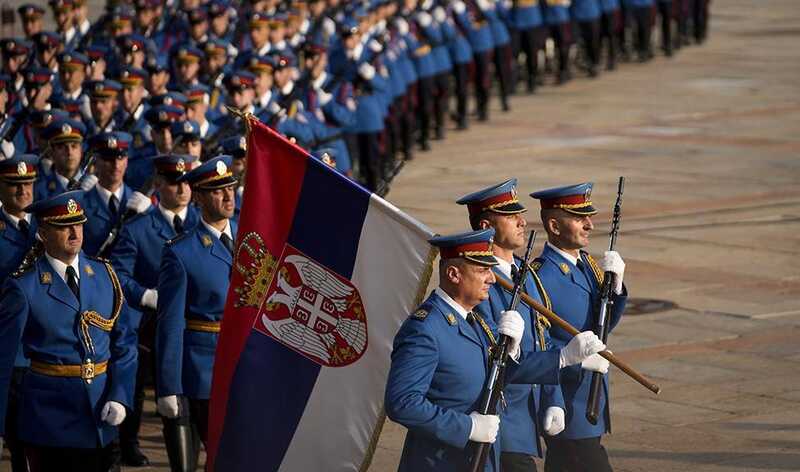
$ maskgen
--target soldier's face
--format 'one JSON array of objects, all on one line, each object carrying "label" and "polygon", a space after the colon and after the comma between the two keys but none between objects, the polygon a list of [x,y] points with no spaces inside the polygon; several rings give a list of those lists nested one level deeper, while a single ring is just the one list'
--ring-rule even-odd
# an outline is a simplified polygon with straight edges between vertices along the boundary
[{"label": "soldier's face", "polygon": [[129,112],[133,112],[135,108],[139,105],[143,97],[144,92],[144,88],[138,84],[134,86],[127,86],[123,88],[122,99],[122,103],[124,108]]},{"label": "soldier's face", "polygon": [[124,55],[124,60],[127,65],[138,68],[142,68],[144,64],[146,57],[145,52],[136,50],[129,52]]},{"label": "soldier's face", "polygon": [[23,183],[13,183],[0,181],[0,201],[7,212],[12,215],[20,212],[33,202],[33,182]]},{"label": "soldier's face", "polygon": [[11,74],[16,74],[22,67],[26,61],[26,55],[21,55],[12,55],[7,58],[6,62],[7,68],[6,66],[7,71]]},{"label": "soldier's face", "polygon": [[211,28],[215,35],[222,36],[226,32],[229,24],[228,13],[223,14],[212,18],[211,23]]},{"label": "soldier's face", "polygon": [[254,100],[255,96],[255,91],[251,88],[242,88],[240,89],[235,89],[232,94],[231,97],[233,107],[242,110],[250,106]]},{"label": "soldier's face", "polygon": [[166,71],[162,71],[150,75],[149,84],[149,91],[154,94],[158,94],[156,92],[160,91],[164,89],[169,80],[169,73]]},{"label": "soldier's face", "polygon": [[180,80],[183,82],[189,82],[196,78],[199,71],[200,64],[197,62],[190,61],[180,62],[177,69],[179,81]]},{"label": "soldier's face", "polygon": [[64,85],[65,91],[72,92],[79,88],[85,79],[85,71],[83,67],[77,67],[71,66],[69,67],[62,67],[60,70],[61,80]]},{"label": "soldier's face", "polygon": [[127,156],[120,159],[116,158],[101,158],[96,160],[96,173],[100,184],[106,189],[113,190],[122,184],[125,172],[127,168],[128,160]]},{"label": "soldier's face", "polygon": [[585,216],[577,215],[561,210],[555,218],[550,219],[548,224],[550,228],[549,232],[557,238],[558,247],[567,250],[574,250],[587,247],[589,244],[590,235],[594,228],[591,216]]},{"label": "soldier's face", "polygon": [[145,28],[149,27],[152,23],[155,17],[155,13],[153,9],[149,8],[141,8],[137,10],[137,21],[141,28]]},{"label": "soldier's face", "polygon": [[243,179],[244,173],[246,169],[246,157],[241,158],[236,158],[232,160],[231,170],[234,176],[238,178],[240,182],[244,180]]},{"label": "soldier's face", "polygon": [[53,153],[53,163],[55,168],[58,173],[66,177],[71,177],[78,169],[82,156],[81,142],[72,142],[59,143],[52,146]]},{"label": "soldier's face", "polygon": [[58,26],[59,31],[64,31],[68,30],[71,25],[72,19],[72,10],[61,10],[54,13],[54,17]]},{"label": "soldier's face", "polygon": [[44,223],[39,226],[38,232],[41,238],[46,251],[50,255],[55,258],[64,261],[70,261],[79,254],[82,246],[83,236],[83,225],[79,224],[68,226],[56,226]]},{"label": "soldier's face", "polygon": [[206,66],[207,64],[207,69],[210,73],[214,73],[220,69],[226,64],[227,60],[226,56],[222,54],[214,54],[207,57]]},{"label": "soldier's face", "polygon": [[174,183],[162,178],[158,179],[157,189],[161,204],[166,208],[170,210],[182,209],[188,205],[191,199],[192,194],[190,186],[186,182]]},{"label": "soldier's face", "polygon": [[195,157],[200,158],[202,154],[202,141],[198,139],[184,139],[177,144],[173,146],[172,152],[178,154],[187,154]]},{"label": "soldier's face", "polygon": [[491,227],[495,228],[494,244],[499,247],[504,249],[515,250],[525,246],[525,230],[527,223],[523,213],[506,215],[493,213],[489,216],[490,220],[483,220],[480,226],[484,229]]},{"label": "soldier's face", "polygon": [[200,123],[204,122],[208,106],[203,100],[201,100],[187,105],[186,112],[186,116],[187,120],[192,120],[196,121]]},{"label": "soldier's face", "polygon": [[104,124],[111,119],[113,112],[116,107],[117,101],[116,97],[104,97],[100,98],[95,98],[91,100],[91,109],[94,120],[100,124]]},{"label": "soldier's face", "polygon": [[98,59],[93,61],[89,67],[89,80],[103,80],[106,68],[106,63],[104,59]]},{"label": "soldier's face", "polygon": [[251,40],[253,44],[259,48],[267,42],[269,36],[269,32],[267,27],[263,25],[259,25],[251,28],[250,33]]},{"label": "soldier's face", "polygon": [[22,26],[26,37],[30,37],[42,30],[42,22],[41,17],[25,17],[22,22]]},{"label": "soldier's face", "polygon": [[44,110],[52,94],[52,84],[49,82],[28,91],[28,97],[32,107],[38,110]]},{"label": "soldier's face", "polygon": [[217,221],[232,217],[234,213],[235,207],[234,186],[229,186],[221,189],[209,190],[200,190],[195,193],[198,202],[204,217],[208,222]]},{"label": "soldier's face", "polygon": [[457,298],[473,307],[489,297],[489,289],[496,280],[491,267],[475,264],[463,260],[446,267],[446,276],[449,282],[455,287]]},{"label": "soldier's face", "polygon": [[158,151],[164,153],[168,152],[172,149],[173,143],[171,133],[168,127],[154,127],[152,130],[152,137]]}]

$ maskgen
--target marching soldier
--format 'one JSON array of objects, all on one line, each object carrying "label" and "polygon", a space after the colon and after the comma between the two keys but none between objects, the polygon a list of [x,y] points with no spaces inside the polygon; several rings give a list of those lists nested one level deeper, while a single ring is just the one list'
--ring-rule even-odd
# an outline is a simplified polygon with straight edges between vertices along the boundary
[{"label": "marching soldier", "polygon": [[82,252],[83,226],[86,220],[82,204],[82,190],[58,195],[35,203],[24,210],[35,215],[44,253],[5,282],[0,303],[0,332],[4,341],[0,345],[0,415],[7,415],[6,401],[15,357],[20,346],[32,365],[19,386],[22,399],[18,427],[19,439],[24,443],[26,459],[31,471],[108,471],[111,463],[110,443],[117,435],[117,429],[131,404],[136,366],[135,335],[130,326],[131,319],[117,277],[110,264],[87,256]]},{"label": "marching soldier", "polygon": [[[616,273],[613,310],[610,316],[610,330],[619,322],[627,299],[627,293],[622,283],[625,265],[617,251],[607,251],[599,263],[583,250],[588,245],[593,226],[591,217],[597,213],[590,199],[592,183],[571,186],[555,188],[532,193],[533,198],[540,200],[542,221],[548,238],[543,251],[533,264],[542,284],[538,286],[542,298],[550,300],[554,311],[579,330],[593,329],[595,324],[594,308],[598,298],[604,272]],[[604,376],[600,407],[603,413],[595,426],[585,418],[592,376],[579,366],[570,367],[562,373],[561,388],[567,409],[546,403],[545,425],[564,425],[563,431],[551,427],[545,439],[547,445],[545,471],[612,471],[606,452],[601,443],[601,435],[610,431],[608,375]],[[570,336],[561,329],[554,328],[551,332],[555,346],[563,346]]]},{"label": "marching soldier", "polygon": [[[33,203],[33,183],[36,178],[39,159],[36,155],[17,154],[11,158],[0,162],[0,240],[0,286],[16,270],[35,241],[36,221],[24,210]],[[24,454],[24,449],[18,438],[17,418],[20,404],[19,388],[29,363],[22,352],[18,350],[10,383],[5,422],[5,441],[11,455],[11,468],[13,472],[24,472],[28,470]]]},{"label": "marching soldier", "polygon": [[233,256],[233,242],[236,235],[236,225],[232,220],[235,204],[234,191],[237,181],[232,175],[230,156],[219,156],[206,162],[180,178],[178,182],[188,182],[192,188],[193,197],[201,214],[200,222],[193,228],[167,243],[163,251],[157,288],[158,296],[155,344],[156,350],[156,384],[157,408],[164,425],[163,432],[172,470],[188,471],[194,470],[198,454],[197,439],[206,444],[208,428],[208,404],[215,351],[228,288]]},{"label": "marching soldier", "polygon": [[118,124],[114,121],[114,113],[117,108],[119,94],[122,90],[122,84],[113,80],[108,79],[101,81],[93,81],[88,84],[92,118],[88,124],[88,135],[91,136],[105,132],[111,132],[115,130]]},{"label": "marching soldier", "polygon": [[[490,349],[496,342],[498,333],[512,338],[509,351],[512,358],[506,376],[506,382],[558,384],[560,366],[578,363],[585,357],[605,348],[593,333],[582,334],[560,351],[532,354],[520,351],[520,343],[526,325],[517,311],[503,311],[495,330],[493,320],[475,312],[474,308],[487,298],[495,277],[492,267],[498,264],[491,249],[494,230],[490,228],[456,235],[435,237],[429,242],[440,249],[440,285],[403,324],[395,338],[385,397],[386,410],[389,418],[409,428],[399,466],[399,471],[454,471],[464,469],[469,462],[467,442],[494,443],[501,425],[498,416],[480,414],[476,410],[486,378],[486,369]],[[493,447],[484,471],[500,471],[499,448]]]},{"label": "marching soldier", "polygon": [[86,130],[82,123],[71,119],[55,119],[43,130],[43,137],[47,144],[48,150],[47,154],[52,160],[52,168],[50,173],[39,178],[34,187],[35,201],[41,201],[58,194],[64,193],[72,180],[81,179],[83,190],[90,190],[98,180],[95,176],[80,176],[79,172],[83,156],[82,145]]},{"label": "marching soldier", "polygon": [[144,386],[152,374],[155,325],[155,314],[158,298],[157,286],[163,248],[165,243],[195,226],[199,218],[195,207],[191,205],[191,190],[187,182],[178,182],[196,159],[185,155],[169,154],[155,157],[153,161],[155,168],[154,188],[159,197],[158,205],[135,217],[125,224],[114,247],[111,258],[119,276],[123,291],[129,304],[142,313],[141,323],[135,327],[138,331],[140,364],[137,374],[133,408],[120,429],[120,441],[123,463],[132,466],[144,466],[149,464],[149,459],[140,451],[138,438],[144,399]]},{"label": "marching soldier", "polygon": [[42,18],[46,11],[40,6],[32,4],[22,4],[17,10],[22,24],[22,28],[26,38],[30,39],[34,35],[42,30]]}]

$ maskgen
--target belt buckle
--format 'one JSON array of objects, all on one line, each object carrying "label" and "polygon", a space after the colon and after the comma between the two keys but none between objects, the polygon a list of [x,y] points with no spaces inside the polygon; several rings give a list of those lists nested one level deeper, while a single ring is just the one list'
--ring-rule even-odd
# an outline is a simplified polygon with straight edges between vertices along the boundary
[{"label": "belt buckle", "polygon": [[81,377],[87,384],[91,384],[93,379],[95,376],[95,365],[91,359],[86,359],[86,361],[81,364]]}]

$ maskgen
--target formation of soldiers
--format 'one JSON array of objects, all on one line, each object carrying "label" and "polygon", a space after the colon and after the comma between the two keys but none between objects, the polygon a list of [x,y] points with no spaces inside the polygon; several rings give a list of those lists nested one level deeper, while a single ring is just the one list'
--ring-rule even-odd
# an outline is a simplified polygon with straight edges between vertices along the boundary
[{"label": "formation of soldiers", "polygon": [[[452,471],[475,470],[511,472],[536,472],[535,458],[545,456],[541,440],[546,443],[545,471],[591,472],[612,470],[600,437],[610,431],[608,362],[598,354],[606,347],[594,332],[597,305],[605,277],[613,277],[610,330],[620,322],[628,295],[623,280],[626,265],[617,251],[607,251],[598,262],[586,252],[596,212],[591,200],[592,183],[543,190],[530,195],[541,204],[540,216],[548,241],[527,272],[519,271],[525,262],[514,254],[525,246],[526,208],[518,199],[515,178],[462,197],[457,203],[467,206],[470,232],[433,238],[430,242],[440,248],[439,285],[402,326],[395,338],[385,400],[387,416],[408,428],[399,471]],[[477,412],[487,380],[489,360],[502,334],[511,339],[505,387],[497,415]],[[574,337],[556,327],[524,302],[510,310],[512,294],[495,281],[500,278],[514,284],[523,275],[522,289],[536,301],[556,313],[581,332]],[[586,418],[593,372],[603,374],[598,421],[594,425]],[[494,446],[484,468],[473,468],[470,443],[490,443]]]},{"label": "formation of soldiers", "polygon": [[[138,444],[145,385],[153,382],[172,470],[193,470],[206,435],[211,371],[227,289],[246,165],[245,114],[252,114],[339,171],[378,193],[386,193],[393,175],[418,151],[424,151],[451,126],[466,130],[472,117],[487,121],[493,87],[503,111],[520,86],[532,94],[552,70],[557,84],[569,81],[576,66],[592,77],[633,57],[645,62],[653,58],[650,33],[656,12],[661,19],[661,46],[665,54],[706,37],[708,0],[526,0],[406,1],[146,0],[111,2],[97,21],[91,21],[85,0],[50,0],[56,31],[43,31],[46,9],[29,3],[18,8],[24,36],[0,38],[0,283],[0,414],[5,420],[1,435],[11,453],[13,470],[107,470],[150,463]],[[550,359],[521,374],[522,386],[510,385],[503,419],[455,417],[435,405],[453,393],[448,378],[435,380],[440,371],[397,371],[406,354],[419,363],[420,351],[404,353],[403,332],[421,329],[434,338],[462,321],[448,317],[430,333],[434,310],[449,315],[460,278],[453,269],[454,280],[410,319],[398,339],[392,376],[387,391],[387,411],[412,430],[403,467],[415,471],[439,460],[449,463],[468,439],[494,441],[499,421],[503,470],[530,470],[544,436],[553,470],[567,470],[577,447],[595,460],[604,454],[598,438],[608,429],[608,419],[593,428],[580,422],[586,376],[580,368],[605,371],[603,358],[577,355],[597,348],[596,338],[570,344],[566,333],[548,331],[543,320],[520,307],[519,316],[502,314],[505,294],[492,287],[485,317],[488,331],[469,334],[476,348],[495,332],[516,336],[521,352],[551,352]],[[585,246],[592,226],[587,212],[578,223],[571,208],[550,206],[542,211],[550,242],[527,289],[583,330],[590,326],[587,306],[597,290],[597,274],[624,264],[612,255],[599,264],[576,250]],[[484,277],[509,277],[524,218],[511,181],[464,199],[474,230],[495,228],[493,250],[500,264]],[[453,363],[466,406],[481,374],[463,370],[462,350],[438,357]],[[403,402],[409,386],[428,392],[424,411],[409,411]],[[456,256],[444,258],[443,275],[461,264]],[[446,417],[449,430],[438,429],[428,414]],[[560,348],[562,355],[546,376],[543,370]],[[506,209],[500,194],[513,193],[515,204]],[[559,285],[565,276],[584,290]],[[588,194],[583,186],[567,199]],[[582,257],[591,269],[575,267]]]}]

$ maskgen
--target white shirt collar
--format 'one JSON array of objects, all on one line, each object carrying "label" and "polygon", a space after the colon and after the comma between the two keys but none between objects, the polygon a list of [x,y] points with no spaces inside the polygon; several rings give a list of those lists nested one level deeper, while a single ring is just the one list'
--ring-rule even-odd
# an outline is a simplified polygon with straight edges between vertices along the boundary
[{"label": "white shirt collar", "polygon": [[118,204],[122,201],[122,197],[124,189],[124,185],[120,185],[116,191],[112,192],[108,190],[103,187],[98,183],[96,187],[103,201],[108,205],[112,194],[116,196]]},{"label": "white shirt collar", "polygon": [[59,183],[65,188],[69,185],[70,179],[67,178],[56,172],[55,171],[55,176]]},{"label": "white shirt collar", "polygon": [[[495,256],[495,258],[498,263],[497,267],[505,277],[506,277],[510,280],[512,279],[511,274],[511,270],[512,264],[499,257]],[[516,266],[516,262],[512,265]],[[516,268],[519,269],[519,267]]]},{"label": "white shirt collar", "polygon": [[578,260],[579,259],[574,256],[558,248],[554,245],[547,241],[545,244],[549,246],[550,248],[573,264],[573,265],[577,265]]},{"label": "white shirt collar", "polygon": [[65,43],[69,43],[73,38],[76,35],[77,31],[75,27],[73,26],[68,29],[68,30],[64,32],[64,41]]},{"label": "white shirt collar", "polygon": [[270,102],[271,101],[272,93],[272,89],[270,89],[257,99],[258,105],[262,108],[266,107]]},{"label": "white shirt collar", "polygon": [[261,56],[265,55],[271,51],[271,44],[272,43],[268,42],[266,44],[259,49],[257,54]]},{"label": "white shirt collar", "polygon": [[70,264],[66,264],[59,260],[54,258],[46,252],[45,255],[47,260],[54,270],[61,278],[65,282],[67,281],[66,276],[66,271],[68,266],[72,266],[75,271],[76,277],[80,280],[79,257],[77,256],[72,260]]},{"label": "white shirt collar", "polygon": [[91,23],[88,19],[84,19],[80,24],[78,28],[81,34],[85,35],[89,30],[91,27]]},{"label": "white shirt collar", "polygon": [[210,233],[219,239],[224,232],[227,235],[233,240],[230,223],[229,219],[226,222],[226,226],[222,232],[221,232],[209,224],[203,219],[201,218],[202,223]]},{"label": "white shirt collar", "polygon": [[77,100],[80,96],[82,92],[82,88],[80,87],[73,92],[66,92],[67,99],[68,98],[73,100]]},{"label": "white shirt collar", "polygon": [[[5,209],[6,208],[0,208],[0,209],[3,213],[16,228],[19,229],[19,224],[20,218],[18,218],[8,213]],[[31,215],[27,213],[25,213],[23,217],[30,225],[31,219]]]},{"label": "white shirt collar", "polygon": [[201,137],[205,138],[207,135],[210,124],[207,120],[206,120],[199,124],[200,132]]},{"label": "white shirt collar", "polygon": [[[158,207],[160,211],[172,229],[174,230],[173,220],[176,214],[176,213],[172,211],[165,208],[159,203]],[[187,206],[177,213],[177,214],[185,224],[188,211],[188,206]]]},{"label": "white shirt collar", "polygon": [[356,60],[357,61],[360,57],[363,51],[363,44],[359,42],[355,47],[347,52],[347,56],[352,60]]},{"label": "white shirt collar", "polygon": [[312,83],[312,87],[315,89],[320,89],[324,83],[327,77],[327,74],[324,70],[320,75],[320,76],[313,80]]},{"label": "white shirt collar", "polygon": [[143,99],[133,112],[133,116],[135,120],[139,120],[141,117],[144,111],[144,99]]},{"label": "white shirt collar", "polygon": [[433,291],[441,298],[454,310],[464,319],[466,320],[469,311],[467,310],[459,304],[448,294],[440,287],[438,287]]}]

